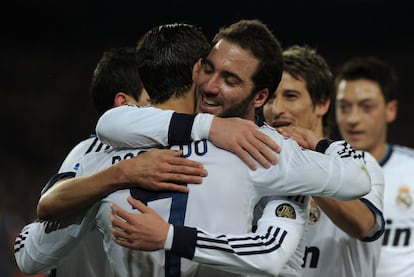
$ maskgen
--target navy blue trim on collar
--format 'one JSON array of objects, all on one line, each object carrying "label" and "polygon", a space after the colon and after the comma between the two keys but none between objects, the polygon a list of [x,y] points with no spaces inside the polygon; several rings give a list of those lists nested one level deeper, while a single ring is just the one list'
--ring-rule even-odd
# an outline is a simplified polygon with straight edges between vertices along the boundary
[{"label": "navy blue trim on collar", "polygon": [[264,125],[265,124],[263,120],[260,116],[256,115],[255,116],[255,121],[256,125],[258,125],[260,127]]},{"label": "navy blue trim on collar", "polygon": [[379,162],[380,166],[382,166],[383,167],[390,158],[392,154],[393,150],[393,149],[392,145],[388,144],[386,144],[386,152],[384,156]]}]

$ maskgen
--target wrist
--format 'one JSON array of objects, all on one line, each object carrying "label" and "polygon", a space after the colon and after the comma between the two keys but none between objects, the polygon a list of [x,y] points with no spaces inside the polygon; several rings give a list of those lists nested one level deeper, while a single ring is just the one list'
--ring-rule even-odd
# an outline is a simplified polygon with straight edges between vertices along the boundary
[{"label": "wrist", "polygon": [[214,119],[215,119],[214,115],[205,113],[200,113],[195,117],[191,133],[191,137],[192,137],[194,141],[205,139],[209,139],[210,134],[213,124]]}]

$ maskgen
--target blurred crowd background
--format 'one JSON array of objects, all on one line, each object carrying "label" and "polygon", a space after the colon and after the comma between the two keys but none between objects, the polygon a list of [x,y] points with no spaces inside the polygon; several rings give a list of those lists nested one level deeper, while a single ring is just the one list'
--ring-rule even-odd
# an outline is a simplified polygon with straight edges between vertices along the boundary
[{"label": "blurred crowd background", "polygon": [[4,147],[0,161],[0,219],[5,213],[13,219],[11,224],[19,227],[35,218],[35,212],[40,190],[58,169],[63,159],[73,146],[93,132],[97,117],[90,102],[88,88],[94,68],[103,51],[109,48],[135,44],[139,37],[152,26],[179,21],[199,25],[208,37],[212,38],[220,26],[229,24],[241,18],[258,18],[268,25],[283,45],[306,44],[316,48],[321,55],[325,57],[334,72],[336,67],[349,58],[358,55],[376,55],[387,61],[396,69],[399,79],[399,112],[397,121],[391,125],[389,141],[414,147],[413,107],[414,101],[412,82],[414,78],[414,53],[413,9],[409,3],[401,0],[387,1],[364,0],[274,1],[148,1],[103,0],[58,2],[54,1],[30,1],[16,0],[3,7],[0,20],[1,38],[0,88],[3,105],[0,118],[1,130],[1,142]]}]

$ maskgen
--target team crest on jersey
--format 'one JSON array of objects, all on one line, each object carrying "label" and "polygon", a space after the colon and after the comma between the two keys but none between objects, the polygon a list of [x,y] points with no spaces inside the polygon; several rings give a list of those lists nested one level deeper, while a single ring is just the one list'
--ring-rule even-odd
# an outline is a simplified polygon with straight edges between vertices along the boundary
[{"label": "team crest on jersey", "polygon": [[278,217],[283,217],[292,219],[296,219],[296,214],[295,210],[291,205],[287,203],[283,203],[278,206],[275,211],[275,215]]},{"label": "team crest on jersey", "polygon": [[309,224],[313,224],[312,225],[316,223],[320,220],[321,214],[321,213],[320,209],[315,200],[311,199],[310,202],[309,219]]},{"label": "team crest on jersey", "polygon": [[410,192],[410,188],[408,186],[404,185],[403,185],[399,187],[398,194],[396,200],[397,207],[401,208],[402,209],[409,209],[412,205],[413,200]]}]

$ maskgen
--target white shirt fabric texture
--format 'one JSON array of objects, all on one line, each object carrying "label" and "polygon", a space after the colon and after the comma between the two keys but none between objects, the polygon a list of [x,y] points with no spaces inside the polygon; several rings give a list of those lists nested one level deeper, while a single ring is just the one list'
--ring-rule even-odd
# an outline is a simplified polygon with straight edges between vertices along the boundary
[{"label": "white shirt fabric texture", "polygon": [[[85,236],[79,241],[74,242],[78,233],[83,233],[82,228],[86,227],[81,223],[88,221],[84,219],[95,215],[91,209],[86,215],[74,216],[59,222],[50,222],[37,220],[23,227],[22,231],[17,237],[15,243],[15,259],[18,266],[21,271],[26,274],[35,274],[44,273],[50,276],[62,277],[79,276],[102,277],[109,277],[114,276],[111,271],[103,248],[102,237],[98,230],[85,232]],[[87,153],[102,151],[110,147],[101,143],[94,135],[75,146],[67,156],[61,166],[58,172],[58,178],[64,177],[73,177],[79,166],[78,161]],[[57,180],[57,178],[52,178],[50,182],[46,185],[45,190]],[[72,243],[76,246],[69,250],[65,246]]]},{"label": "white shirt fabric texture", "polygon": [[413,201],[414,197],[414,149],[399,145],[388,145],[388,149],[386,157],[380,163],[383,167],[385,178],[384,205],[384,215],[386,223],[386,229],[383,238],[380,258],[377,272],[377,276],[382,277],[403,277],[414,276],[414,205]]},{"label": "white shirt fabric texture", "polygon": [[[160,126],[170,126],[169,122],[174,112],[170,111],[164,111],[160,114],[160,110],[150,107],[143,109],[139,109],[140,116],[137,113],[137,108],[125,106],[123,107],[113,109],[105,114],[98,122],[97,128],[96,130],[101,139],[107,143],[119,148],[132,147],[136,145],[147,145],[151,146],[158,145],[168,145],[169,132],[168,127],[160,131]],[[337,170],[320,164],[317,166],[318,162],[311,163],[316,166],[312,171],[316,174],[310,178],[301,176],[309,182],[313,178],[319,179],[319,185],[321,187],[320,180],[328,181],[324,178],[320,178],[321,174],[316,172],[321,168],[325,168],[328,172],[330,169]],[[292,178],[290,183],[301,184],[296,188],[299,190],[284,191],[282,188],[283,193],[297,193],[299,192],[312,194],[312,192],[303,188],[307,185],[303,182],[296,182],[297,179]],[[296,270],[298,267],[300,268],[301,259],[297,258],[296,261],[290,268],[286,269],[286,276],[299,276]],[[219,176],[224,176],[231,171],[232,162],[225,166],[218,166],[216,170],[221,173],[218,173]],[[268,176],[268,174],[259,170],[256,172],[257,176],[261,176],[260,182],[272,182],[272,178]],[[276,140],[280,145],[284,144],[281,142],[289,141],[286,145],[282,146],[282,152],[290,148],[289,144],[292,141],[283,139],[279,136]],[[222,259],[220,255],[215,254],[213,258],[215,257],[212,264],[221,263],[225,263],[226,259]],[[296,155],[286,155],[285,157],[290,156],[289,162],[287,161],[282,162],[279,156],[279,166],[282,164],[288,165]],[[156,131],[154,131],[155,135],[151,134],[147,134],[148,136],[143,135],[144,131],[154,129],[154,126],[158,126]],[[251,212],[242,213],[241,217],[247,218],[248,224],[251,224],[251,218],[247,217]],[[144,120],[156,122],[147,127],[142,127]],[[273,136],[275,132],[273,129],[265,125],[264,130],[271,130],[270,132]],[[354,153],[348,156],[357,157],[359,153],[358,151],[350,150]],[[383,182],[382,173],[380,173],[377,182]],[[241,210],[244,209],[250,210],[249,205],[242,205]],[[374,164],[374,167],[378,166],[373,159],[369,159],[371,164]],[[342,176],[337,179],[336,186],[341,182]],[[340,151],[337,147],[332,153],[336,151],[344,153],[342,148]],[[207,120],[200,120],[206,124],[212,124]],[[304,162],[305,165],[306,163],[301,157],[298,162],[299,163]],[[191,134],[197,138],[197,134],[194,134],[194,127]],[[193,260],[197,260],[197,250],[193,259]],[[216,171],[214,170],[209,170],[209,178],[211,173]],[[301,257],[303,253],[298,253],[297,257]],[[306,171],[306,166],[299,169]],[[213,203],[216,196],[210,199]],[[211,209],[206,205],[206,206],[210,214]],[[340,172],[344,173],[343,168],[336,173]],[[294,268],[296,273],[292,273],[292,267]],[[206,262],[212,262],[208,260],[199,260]],[[224,183],[230,183],[235,181],[229,180],[230,181]],[[207,193],[203,196],[208,199]],[[230,191],[235,191],[238,189],[230,189]],[[352,176],[352,171],[349,171],[350,176]],[[152,110],[158,110],[157,114]],[[301,151],[307,151],[298,147]],[[294,160],[295,165],[292,167],[298,166]],[[195,149],[200,146],[194,146]],[[379,170],[376,168],[372,171]],[[210,145],[207,149],[211,149]],[[296,176],[300,176],[299,172]],[[216,217],[213,212],[211,214]],[[246,272],[245,268],[242,272]],[[326,184],[323,185],[326,189]],[[211,115],[204,115],[211,117]],[[141,119],[136,119],[140,117],[141,115]],[[218,230],[225,230],[223,228]],[[198,115],[195,121],[196,123],[197,119]],[[295,142],[293,144],[297,146]],[[245,177],[240,179],[246,179]],[[240,174],[239,177],[243,175]]]}]

